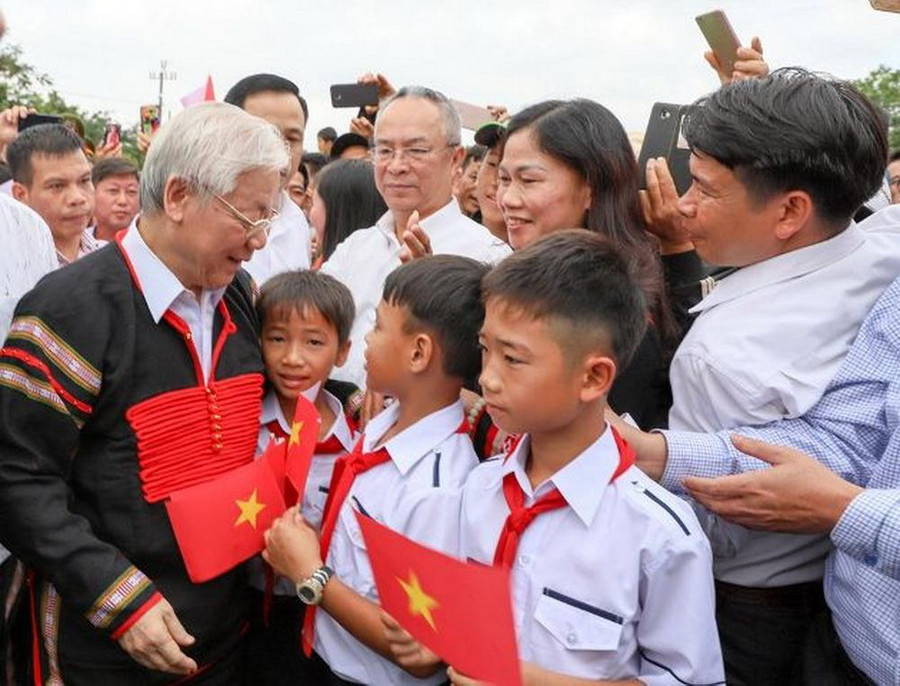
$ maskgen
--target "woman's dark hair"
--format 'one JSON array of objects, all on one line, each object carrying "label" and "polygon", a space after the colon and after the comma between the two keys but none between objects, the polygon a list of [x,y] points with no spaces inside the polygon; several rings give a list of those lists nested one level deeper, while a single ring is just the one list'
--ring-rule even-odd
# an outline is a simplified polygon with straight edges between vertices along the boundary
[{"label": "woman's dark hair", "polygon": [[632,146],[619,120],[606,107],[587,99],[576,99],[571,101],[549,100],[530,106],[511,118],[507,127],[506,140],[519,131],[530,130],[540,150],[577,172],[589,185],[591,196],[591,204],[580,227],[559,227],[564,228],[584,228],[609,238],[631,264],[643,292],[655,326],[666,344],[675,345],[675,324],[665,292],[661,263],[654,241],[647,232],[639,199],[640,173]]},{"label": "woman's dark hair", "polygon": [[334,161],[323,167],[317,178],[316,192],[320,195],[325,205],[326,215],[322,251],[323,257],[327,260],[340,242],[356,230],[372,226],[387,211],[387,207],[375,185],[373,165],[368,160],[354,159]]}]

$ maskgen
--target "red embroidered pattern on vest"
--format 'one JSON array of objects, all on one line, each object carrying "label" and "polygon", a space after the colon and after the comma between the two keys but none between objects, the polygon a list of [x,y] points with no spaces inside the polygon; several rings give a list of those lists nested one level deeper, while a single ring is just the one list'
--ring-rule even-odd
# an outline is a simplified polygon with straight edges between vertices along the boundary
[{"label": "red embroidered pattern on vest", "polygon": [[195,386],[164,393],[139,403],[128,410],[125,414],[137,437],[137,448],[143,495],[148,502],[153,503],[167,498],[173,491],[206,482],[252,461],[257,441],[263,394],[263,377],[255,372],[219,381],[211,381],[208,386]]}]

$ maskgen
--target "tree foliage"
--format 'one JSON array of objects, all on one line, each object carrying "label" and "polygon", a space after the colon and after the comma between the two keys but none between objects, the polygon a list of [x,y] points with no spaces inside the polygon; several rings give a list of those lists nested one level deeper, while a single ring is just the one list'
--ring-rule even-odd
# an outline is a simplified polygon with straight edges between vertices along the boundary
[{"label": "tree foliage", "polygon": [[892,69],[885,65],[881,65],[865,77],[854,82],[857,87],[874,102],[884,109],[889,118],[890,134],[890,143],[892,150],[900,149],[900,69]]},{"label": "tree foliage", "polygon": [[[23,105],[31,108],[40,113],[73,116],[83,123],[86,138],[98,147],[102,143],[106,125],[112,118],[106,111],[90,112],[67,102],[53,87],[52,79],[24,61],[22,49],[15,45],[7,45],[0,49],[0,112],[14,105]],[[136,145],[136,126],[129,129],[123,128],[121,136],[124,156],[138,162],[140,158]]]}]

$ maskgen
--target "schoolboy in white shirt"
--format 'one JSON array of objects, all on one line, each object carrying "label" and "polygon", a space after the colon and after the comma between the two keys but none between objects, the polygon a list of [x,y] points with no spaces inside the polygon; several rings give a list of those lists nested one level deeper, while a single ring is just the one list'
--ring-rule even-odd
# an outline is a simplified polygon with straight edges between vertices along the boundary
[{"label": "schoolboy in white shirt", "polygon": [[[289,440],[297,403],[301,394],[314,404],[322,420],[301,504],[303,518],[317,529],[321,526],[322,514],[336,459],[352,451],[357,438],[355,422],[347,416],[339,399],[324,388],[331,371],[345,362],[350,345],[349,334],[354,318],[354,303],[348,288],[332,277],[312,271],[292,271],[271,277],[262,288],[257,305],[261,328],[261,347],[270,389],[263,400],[257,451],[261,456],[271,440]],[[300,651],[300,632],[306,606],[296,597],[295,583],[265,571],[261,560],[254,559],[249,570],[251,586],[255,589],[252,618],[247,641],[247,671],[254,685],[265,686],[299,683],[314,676],[315,669]]]},{"label": "schoolboy in white shirt", "polygon": [[353,453],[337,463],[329,491],[320,542],[315,531],[292,508],[267,531],[266,557],[279,573],[298,582],[298,592],[309,604],[322,606],[309,613],[304,630],[305,648],[312,647],[327,667],[329,683],[408,684],[439,683],[442,674],[417,678],[394,663],[381,626],[376,588],[365,547],[354,512],[359,511],[429,547],[452,551],[458,546],[455,519],[423,517],[418,510],[422,502],[446,498],[453,513],[459,488],[477,462],[459,393],[465,382],[474,380],[479,368],[477,333],[483,320],[479,283],[487,268],[472,259],[455,256],[436,256],[419,259],[396,270],[387,278],[374,329],[367,335],[367,386],[397,400],[368,424]]},{"label": "schoolboy in white shirt", "polygon": [[[479,340],[483,350],[482,391],[492,418],[503,430],[522,435],[509,456],[493,458],[473,471],[462,490],[459,557],[475,562],[510,567],[514,618],[525,684],[641,683],[646,684],[725,683],[714,617],[714,597],[710,548],[689,506],[651,481],[633,465],[633,451],[605,421],[606,397],[618,369],[627,364],[643,334],[647,313],[638,287],[623,258],[604,238],[583,230],[558,232],[509,257],[483,280],[486,316]],[[411,638],[396,628],[386,633],[397,655],[423,656],[410,651]],[[450,668],[453,683],[473,683]]]}]

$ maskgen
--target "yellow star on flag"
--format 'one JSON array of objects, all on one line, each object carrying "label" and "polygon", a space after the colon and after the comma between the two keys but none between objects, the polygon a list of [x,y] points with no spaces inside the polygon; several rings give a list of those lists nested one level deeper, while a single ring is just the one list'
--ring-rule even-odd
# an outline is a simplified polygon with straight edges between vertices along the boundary
[{"label": "yellow star on flag", "polygon": [[438,632],[432,614],[432,610],[439,608],[440,604],[432,597],[427,594],[422,587],[414,571],[410,570],[408,580],[404,580],[398,577],[397,580],[409,598],[409,611],[412,616],[422,616],[435,632]]},{"label": "yellow star on flag", "polygon": [[266,507],[266,504],[257,501],[257,489],[254,489],[248,500],[236,500],[235,502],[240,510],[240,514],[235,522],[234,526],[236,527],[245,522],[250,524],[252,528],[256,529],[257,525],[257,517],[262,510]]},{"label": "yellow star on flag", "polygon": [[302,430],[303,426],[303,422],[299,421],[292,424],[290,437],[288,446],[289,448],[295,445],[299,445],[300,441],[300,434]]}]

